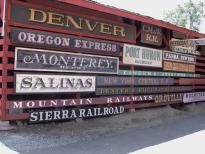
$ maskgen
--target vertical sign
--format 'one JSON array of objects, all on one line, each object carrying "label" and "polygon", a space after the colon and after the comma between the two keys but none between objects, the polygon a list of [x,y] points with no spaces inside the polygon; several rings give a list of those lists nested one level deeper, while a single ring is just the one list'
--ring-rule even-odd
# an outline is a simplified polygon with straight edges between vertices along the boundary
[{"label": "vertical sign", "polygon": [[141,42],[143,43],[150,44],[154,45],[161,46],[162,42],[162,29],[158,27],[147,24],[142,24],[141,38]]}]

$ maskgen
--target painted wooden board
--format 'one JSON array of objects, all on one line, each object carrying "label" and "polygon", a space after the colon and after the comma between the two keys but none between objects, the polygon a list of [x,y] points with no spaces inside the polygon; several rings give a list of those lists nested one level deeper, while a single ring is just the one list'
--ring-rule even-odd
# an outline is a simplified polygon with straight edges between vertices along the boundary
[{"label": "painted wooden board", "polygon": [[192,77],[190,78],[200,77],[200,74],[188,73],[171,72],[162,72],[146,71],[137,71],[123,70],[119,70],[118,75],[131,76],[147,76],[162,77]]},{"label": "painted wooden board", "polygon": [[75,52],[89,53],[96,54],[106,55],[119,56],[120,54],[121,48],[119,43],[106,41],[95,39],[87,38],[83,37],[79,37],[57,33],[43,31],[27,29],[19,28],[12,28],[11,33],[11,42],[13,45],[37,48],[35,47],[47,49],[64,50],[68,52],[72,51]]},{"label": "painted wooden board", "polygon": [[42,74],[30,74],[16,73],[15,76],[15,93],[59,93],[66,92],[70,93],[79,92],[95,92],[95,76],[80,76],[62,75]]},{"label": "painted wooden board", "polygon": [[174,85],[174,78],[156,78],[134,77],[123,77],[107,76],[97,76],[96,79],[96,86],[122,86],[131,85],[135,86],[146,85],[152,86],[153,85]]},{"label": "painted wooden board", "polygon": [[41,29],[53,30],[66,33],[84,36],[113,40],[133,43],[137,42],[135,37],[136,31],[135,27],[127,24],[115,22],[108,20],[100,18],[96,19],[95,17],[89,17],[79,13],[70,12],[69,10],[63,11],[56,10],[55,8],[46,8],[45,5],[43,9],[41,6],[35,6],[37,7],[15,4],[13,3],[11,7],[11,14],[10,16],[11,20],[11,24],[15,25],[19,24],[25,27],[29,27]]},{"label": "painted wooden board", "polygon": [[124,64],[133,65],[141,66],[154,67],[162,67],[162,50],[153,49],[151,48],[147,48],[139,46],[124,44],[123,53],[123,62]]},{"label": "painted wooden board", "polygon": [[15,55],[15,70],[37,71],[59,72],[70,72],[91,73],[112,74],[117,74],[118,72],[119,63],[119,59],[114,57],[103,56],[89,55],[85,54],[67,53],[55,51],[44,50],[38,49],[20,48],[16,48]]}]

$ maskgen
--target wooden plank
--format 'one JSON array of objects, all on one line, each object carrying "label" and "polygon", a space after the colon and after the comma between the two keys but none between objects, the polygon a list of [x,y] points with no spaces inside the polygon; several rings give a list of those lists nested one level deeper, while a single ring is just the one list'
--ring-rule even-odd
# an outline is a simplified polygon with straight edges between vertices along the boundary
[{"label": "wooden plank", "polygon": [[8,101],[7,104],[7,109],[26,109],[41,108],[66,107],[86,106],[93,105],[111,105],[111,104],[115,105],[124,103],[135,102],[144,102],[152,100],[154,100],[155,96],[153,95],[133,95],[129,96],[116,96],[104,97],[88,98],[70,99],[59,99],[41,100],[24,100]]},{"label": "wooden plank", "polygon": [[61,93],[65,92],[69,93],[82,92],[87,92],[85,93],[91,92],[95,92],[95,76],[85,76],[69,75],[65,75],[45,74],[17,73],[15,75],[15,93],[19,93],[17,94],[24,93],[22,94],[29,93]]},{"label": "wooden plank", "polygon": [[146,71],[137,71],[123,70],[119,70],[118,75],[131,76],[147,76],[162,77],[194,77],[192,78],[196,77],[200,77],[200,74],[187,73],[171,72],[162,72]]},{"label": "wooden plank", "polygon": [[[39,49],[40,48],[51,49],[69,51],[87,53],[97,54],[106,55],[119,56],[120,54],[121,48],[119,43],[112,42],[94,39],[82,37],[76,37],[71,35],[67,35],[56,33],[41,31],[28,29],[16,28],[12,28],[11,33],[11,43],[18,46],[31,47],[36,48],[37,45]],[[33,39],[30,38],[32,37]]]},{"label": "wooden plank", "polygon": [[[91,55],[85,54],[69,53],[53,51],[37,49],[21,48],[16,48],[15,63],[15,70],[32,71],[39,71],[60,72],[73,72],[88,73],[92,73],[113,74],[117,74],[118,72],[119,62],[119,58],[115,57],[101,56]],[[38,60],[38,59],[42,59],[43,60]]]},{"label": "wooden plank", "polygon": [[162,50],[154,49],[153,48],[149,48],[138,46],[126,44],[124,44],[123,53],[123,63],[126,64],[140,66],[157,67],[161,68],[162,66]]},{"label": "wooden plank", "polygon": [[137,77],[123,77],[107,76],[97,76],[96,79],[96,85],[97,87],[102,86],[126,86],[130,85],[134,86],[147,85],[151,86],[156,85],[173,85],[174,83],[174,79],[172,78],[153,78]]},{"label": "wooden plank", "polygon": [[[46,28],[51,28],[64,31],[65,33],[76,34],[80,34],[83,36],[88,36],[88,37],[92,34],[94,37],[104,39],[108,39],[125,42],[134,43],[136,42],[135,37],[136,32],[135,27],[127,24],[119,23],[100,19],[96,19],[92,17],[88,17],[81,14],[74,14],[73,12],[65,11],[60,11],[53,8],[52,7],[52,12],[47,8],[36,8],[28,6],[16,4],[12,4],[11,9],[11,19],[12,25],[15,25],[15,23],[18,23],[35,27],[37,26]],[[55,16],[56,20],[52,20]],[[18,17],[15,15],[18,14]]]}]

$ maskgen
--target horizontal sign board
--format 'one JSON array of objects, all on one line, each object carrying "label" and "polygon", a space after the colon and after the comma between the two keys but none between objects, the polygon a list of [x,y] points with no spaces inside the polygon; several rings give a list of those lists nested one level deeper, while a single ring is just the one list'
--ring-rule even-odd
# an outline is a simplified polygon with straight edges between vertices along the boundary
[{"label": "horizontal sign board", "polygon": [[192,90],[192,86],[166,86],[164,87],[118,87],[100,88],[96,88],[96,95],[114,95],[137,94],[144,94],[159,93],[176,92],[187,92]]},{"label": "horizontal sign board", "polygon": [[15,76],[15,92],[18,93],[51,93],[72,92],[94,92],[95,90],[95,77],[93,76],[81,76],[61,75],[54,75],[46,74],[48,75],[36,74],[30,74],[16,73]]},{"label": "horizontal sign board", "polygon": [[196,46],[193,42],[192,40],[182,40],[172,39],[172,41],[171,39],[169,43],[171,47],[175,46],[179,46],[188,48],[192,50],[196,50]]},{"label": "horizontal sign board", "polygon": [[189,55],[185,54],[176,53],[167,51],[163,51],[163,60],[172,61],[179,62],[183,63],[196,64],[196,56]]},{"label": "horizontal sign board", "polygon": [[205,79],[193,79],[181,78],[178,80],[180,86],[181,85],[204,85],[205,83]]},{"label": "horizontal sign board", "polygon": [[179,93],[175,93],[173,94],[169,94],[161,95],[157,95],[155,98],[155,103],[163,103],[168,102],[169,103],[178,102],[182,102],[183,100],[183,94]]},{"label": "horizontal sign board", "polygon": [[183,102],[185,103],[189,103],[203,101],[205,100],[205,92],[195,92],[193,93],[185,93],[183,97]]},{"label": "horizontal sign board", "polygon": [[173,85],[174,83],[174,78],[152,78],[136,77],[122,77],[106,76],[97,76],[96,79],[96,86],[114,86],[137,85]]},{"label": "horizontal sign board", "polygon": [[11,33],[11,43],[15,45],[27,46],[31,47],[46,48],[59,50],[59,49],[67,51],[82,52],[86,53],[99,54],[106,55],[119,56],[120,54],[121,49],[120,44],[117,43],[100,40],[88,38],[78,37],[56,33],[26,29],[16,28],[12,28]]},{"label": "horizontal sign board", "polygon": [[173,50],[171,51],[183,53],[187,54],[198,55],[198,56],[202,54],[198,51],[195,51],[185,47],[173,46],[175,47],[170,48]]},{"label": "horizontal sign board", "polygon": [[142,24],[141,35],[141,42],[143,43],[159,46],[161,46],[162,42],[162,29],[159,27],[147,24],[142,23],[144,24]]},{"label": "horizontal sign board", "polygon": [[34,111],[30,112],[30,116],[29,121],[31,123],[48,122],[55,121],[64,121],[79,118],[87,118],[98,117],[115,115],[124,113],[124,109],[125,110],[123,106],[113,106],[115,107],[110,106],[110,107],[91,108],[87,108],[73,109],[74,108],[68,109],[64,109],[46,110]]},{"label": "horizontal sign board", "polygon": [[59,52],[44,50],[36,49],[20,48],[16,48],[15,57],[15,70],[28,70],[41,71],[62,72],[79,72],[94,73],[113,74],[117,74],[118,72],[119,59],[118,58],[101,56],[97,56],[82,54],[67,53]]},{"label": "horizontal sign board", "polygon": [[130,45],[126,44],[124,44],[123,55],[123,62],[124,64],[133,65],[143,66],[156,67],[162,67],[162,50],[153,49],[151,48],[147,48],[139,46]]},{"label": "horizontal sign board", "polygon": [[200,77],[200,74],[186,73],[170,72],[161,72],[145,71],[137,71],[123,70],[119,70],[118,73],[118,75],[131,76],[152,76],[156,77],[154,76],[161,77],[191,77],[195,78],[196,77]]},{"label": "horizontal sign board", "polygon": [[11,21],[14,25],[17,24],[23,24],[25,28],[26,27],[30,27],[34,28],[36,27],[41,29],[54,30],[60,32],[64,31],[62,32],[73,34],[81,34],[81,36],[90,36],[98,38],[108,39],[113,40],[134,43],[136,42],[135,34],[136,34],[135,26],[133,26],[126,24],[106,20],[106,21],[101,19],[97,19],[94,17],[87,17],[83,15],[83,14],[79,12],[78,14],[72,12],[68,12],[69,10],[66,11],[67,13],[59,11],[60,10],[56,11],[55,10],[54,8],[43,8],[39,6],[39,8],[37,7],[31,7],[23,5],[12,4],[11,9]]},{"label": "horizontal sign board", "polygon": [[190,72],[194,73],[195,71],[195,65],[189,64],[178,63],[176,62],[164,61],[164,65],[163,69],[166,71],[170,71],[183,72]]},{"label": "horizontal sign board", "polygon": [[205,45],[205,39],[203,38],[201,39],[191,39],[195,45],[199,46],[200,45]]},{"label": "horizontal sign board", "polygon": [[73,99],[62,99],[44,100],[32,100],[16,101],[12,101],[8,102],[8,109],[18,109],[37,108],[43,108],[62,107],[83,106],[96,105],[101,105],[125,103],[132,102],[142,102],[154,100],[155,95],[135,95],[131,96],[124,96],[106,97],[89,98]]}]

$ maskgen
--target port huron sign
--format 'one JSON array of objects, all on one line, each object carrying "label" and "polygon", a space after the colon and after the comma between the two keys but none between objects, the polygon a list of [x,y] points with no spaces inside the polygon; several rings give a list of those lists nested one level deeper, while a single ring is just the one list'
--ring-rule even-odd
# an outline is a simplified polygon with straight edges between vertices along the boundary
[{"label": "port huron sign", "polygon": [[123,55],[123,62],[124,64],[133,65],[143,66],[156,67],[162,67],[162,50],[153,49],[151,48],[147,48],[139,46],[130,45],[126,44],[124,44]]}]

